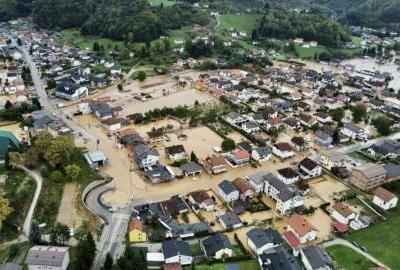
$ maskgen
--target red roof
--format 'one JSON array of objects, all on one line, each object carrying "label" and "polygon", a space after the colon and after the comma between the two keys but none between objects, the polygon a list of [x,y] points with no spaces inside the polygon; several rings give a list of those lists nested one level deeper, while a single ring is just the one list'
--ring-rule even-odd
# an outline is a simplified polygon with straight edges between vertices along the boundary
[{"label": "red roof", "polygon": [[348,226],[345,224],[339,222],[335,222],[332,224],[332,228],[333,227],[335,231],[342,233],[344,233],[348,231]]},{"label": "red roof", "polygon": [[244,150],[240,150],[233,153],[234,156],[237,160],[246,159],[250,158],[250,154],[246,151]]},{"label": "red roof", "polygon": [[299,240],[293,233],[294,232],[288,231],[287,231],[283,233],[283,236],[289,244],[290,246],[294,248],[299,246],[300,245],[300,241]]}]

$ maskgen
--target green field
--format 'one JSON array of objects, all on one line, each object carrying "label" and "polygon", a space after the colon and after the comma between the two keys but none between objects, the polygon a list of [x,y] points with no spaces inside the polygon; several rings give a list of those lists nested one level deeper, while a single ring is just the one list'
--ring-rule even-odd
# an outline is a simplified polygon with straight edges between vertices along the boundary
[{"label": "green field", "polygon": [[[228,262],[224,263],[221,263],[209,265],[206,264],[196,265],[195,269],[198,270],[223,270],[227,269],[224,267],[228,264],[232,264],[231,263]],[[240,266],[240,269],[251,270],[259,270],[260,268],[256,260],[249,260],[251,261],[247,261],[235,262],[236,264],[237,262]],[[186,270],[192,269],[192,267],[191,266],[187,266],[183,268]],[[234,263],[233,261],[232,263],[233,265]]]},{"label": "green field", "polygon": [[335,260],[343,269],[350,270],[365,270],[370,269],[370,268],[375,266],[375,264],[370,261],[370,260],[359,254],[350,248],[345,246],[338,245],[336,246],[332,246],[327,248],[327,250],[331,256],[333,260]]},{"label": "green field", "polygon": [[237,31],[247,32],[248,35],[250,35],[252,31],[256,28],[259,22],[263,15],[261,14],[225,14],[219,17],[220,22],[220,26],[216,29],[216,33],[222,38],[226,38],[230,37],[230,29],[234,29]]},{"label": "green field", "polygon": [[153,6],[158,6],[162,4],[165,6],[170,6],[174,5],[176,1],[174,0],[148,0],[149,3]]},{"label": "green field", "polygon": [[364,246],[368,248],[370,254],[387,265],[393,269],[398,269],[400,262],[400,235],[398,229],[400,226],[400,210],[395,210],[397,211],[392,212],[387,216],[388,220],[382,223],[357,232],[351,234],[345,237],[350,241],[355,241]]}]

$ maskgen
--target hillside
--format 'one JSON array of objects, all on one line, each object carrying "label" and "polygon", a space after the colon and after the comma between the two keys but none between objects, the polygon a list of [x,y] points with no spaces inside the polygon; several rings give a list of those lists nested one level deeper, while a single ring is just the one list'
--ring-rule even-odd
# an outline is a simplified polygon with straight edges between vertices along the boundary
[{"label": "hillside", "polygon": [[0,0],[0,21],[6,21],[14,19],[20,17],[29,16],[31,12],[32,0]]},{"label": "hillside", "polygon": [[169,30],[173,29],[177,29],[187,25],[195,24],[206,25],[209,21],[209,16],[207,12],[194,8],[187,4],[182,4],[171,6],[151,6],[149,2],[145,0],[66,0],[62,1],[56,0],[38,0],[34,3],[33,14],[33,19],[39,26],[52,29],[81,28],[82,33],[86,35],[95,35],[109,38],[117,40],[124,40],[132,42],[141,41],[149,41],[158,38]]}]

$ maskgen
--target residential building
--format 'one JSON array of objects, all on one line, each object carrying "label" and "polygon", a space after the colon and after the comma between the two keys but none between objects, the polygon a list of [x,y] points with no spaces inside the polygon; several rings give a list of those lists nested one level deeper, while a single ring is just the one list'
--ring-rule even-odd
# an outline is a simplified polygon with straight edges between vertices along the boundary
[{"label": "residential building", "polygon": [[364,191],[371,190],[387,182],[386,177],[386,171],[383,166],[378,164],[372,163],[367,163],[360,166],[355,167],[353,170],[352,175],[349,182],[356,187]]},{"label": "residential building", "polygon": [[142,168],[150,167],[159,163],[160,157],[158,152],[156,149],[152,148],[147,145],[143,144],[140,144],[133,147],[133,157],[138,164],[140,168],[144,169]]},{"label": "residential building", "polygon": [[358,217],[358,213],[355,212],[349,208],[349,206],[339,202],[332,206],[331,216],[337,221],[343,224],[349,224],[351,220],[353,220],[357,218]]},{"label": "residential building", "polygon": [[107,164],[108,160],[107,156],[101,151],[99,150],[95,150],[97,151],[91,151],[83,154],[87,162],[91,168],[98,168],[99,166],[103,166]]},{"label": "residential building", "polygon": [[299,175],[294,169],[290,167],[286,167],[286,168],[279,169],[277,172],[277,177],[283,182],[288,185],[296,182],[299,181]]},{"label": "residential building", "polygon": [[253,252],[259,255],[263,253],[266,250],[277,247],[284,243],[284,241],[279,233],[275,230],[271,228],[265,229],[258,228],[254,228],[249,231],[248,231],[246,235],[247,235],[248,241],[247,240],[248,245]]},{"label": "residential building", "polygon": [[231,181],[225,180],[218,185],[218,193],[224,201],[229,202],[234,201],[239,199],[239,191],[236,187]]},{"label": "residential building", "polygon": [[297,151],[301,152],[306,150],[308,148],[308,144],[306,140],[302,137],[298,136],[296,136],[291,139],[291,142],[296,151]]},{"label": "residential building", "polygon": [[219,233],[203,240],[200,243],[201,248],[206,256],[208,257],[212,257],[216,259],[228,258],[233,256],[233,251],[231,243],[226,235]]},{"label": "residential building", "polygon": [[252,199],[255,194],[254,188],[243,178],[238,177],[232,182],[239,191],[240,195],[240,199],[244,201],[248,199]]},{"label": "residential building", "polygon": [[198,210],[203,209],[207,211],[211,211],[214,209],[215,203],[205,190],[201,190],[200,191],[196,191],[189,193],[188,198],[192,205],[193,205],[194,211],[198,212]]},{"label": "residential building", "polygon": [[165,151],[166,155],[167,158],[174,161],[186,159],[188,155],[183,145],[175,145],[173,146],[165,147]]},{"label": "residential building", "polygon": [[298,167],[302,177],[304,179],[312,178],[320,176],[322,173],[322,167],[316,163],[316,162],[309,158],[304,158],[298,165]]},{"label": "residential building", "polygon": [[88,96],[88,88],[71,82],[61,82],[57,87],[55,94],[58,97],[69,100],[76,100],[84,96]]},{"label": "residential building", "polygon": [[238,150],[234,152],[229,156],[229,160],[235,166],[242,166],[249,163],[250,161],[250,153],[245,150]]},{"label": "residential building", "polygon": [[194,260],[191,249],[189,243],[185,242],[186,241],[172,240],[167,240],[169,241],[164,241],[162,244],[162,251],[164,255],[165,261],[165,263],[179,263],[182,265],[188,265],[192,264],[193,260]]},{"label": "residential building", "polygon": [[259,147],[252,149],[251,154],[251,158],[256,161],[260,162],[267,161],[271,158],[272,154],[272,151],[270,147],[266,147],[266,146],[264,147]]},{"label": "residential building", "polygon": [[201,173],[203,169],[201,165],[200,165],[195,162],[191,161],[191,162],[186,163],[180,166],[180,168],[185,176],[193,176]]},{"label": "residential building", "polygon": [[253,187],[256,193],[259,193],[264,191],[265,183],[265,176],[269,174],[268,172],[259,172],[252,175],[246,177],[247,182]]},{"label": "residential building", "polygon": [[283,160],[286,159],[293,157],[295,154],[293,151],[291,146],[287,143],[281,142],[282,143],[277,143],[273,145],[272,150],[273,154],[277,156],[279,158]]},{"label": "residential building", "polygon": [[224,157],[222,156],[211,156],[213,157],[208,157],[204,160],[203,165],[206,170],[211,174],[218,174],[226,171],[226,161]]},{"label": "residential building", "polygon": [[381,187],[379,187],[373,191],[373,203],[381,208],[385,210],[389,210],[396,207],[398,202],[398,198],[396,195],[389,191]]},{"label": "residential building", "polygon": [[346,136],[352,139],[363,140],[364,140],[368,139],[369,135],[364,129],[350,122],[347,123],[346,122],[342,128],[341,127],[341,132]]},{"label": "residential building", "polygon": [[30,248],[27,255],[25,262],[27,265],[29,270],[40,270],[44,269],[59,270],[66,270],[69,264],[70,259],[69,256],[68,247],[43,246],[36,245]]},{"label": "residential building", "polygon": [[262,270],[300,270],[302,269],[297,261],[295,257],[282,247],[278,247],[265,251],[258,257],[259,264]]},{"label": "residential building", "polygon": [[287,221],[287,232],[291,233],[297,238],[300,243],[301,244],[302,244],[315,240],[317,236],[317,232],[318,230],[305,218],[297,214],[293,214]]},{"label": "residential building", "polygon": [[301,250],[301,258],[306,270],[333,270],[334,268],[334,264],[332,259],[323,247],[319,245],[312,245],[308,247]]},{"label": "residential building", "polygon": [[232,212],[227,212],[227,213],[218,217],[219,221],[224,229],[226,230],[231,229],[237,229],[243,226],[243,224],[239,217],[234,213]]}]

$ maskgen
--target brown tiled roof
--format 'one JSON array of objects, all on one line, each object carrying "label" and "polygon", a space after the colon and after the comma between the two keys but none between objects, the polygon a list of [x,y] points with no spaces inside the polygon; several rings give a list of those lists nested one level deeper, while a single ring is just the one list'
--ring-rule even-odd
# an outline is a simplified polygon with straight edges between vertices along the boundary
[{"label": "brown tiled roof", "polygon": [[288,143],[282,142],[280,143],[276,143],[274,146],[281,151],[291,151],[292,149],[292,148]]},{"label": "brown tiled roof", "polygon": [[151,138],[157,138],[163,136],[163,132],[161,131],[156,130],[154,131],[147,132],[148,137]]},{"label": "brown tiled roof", "polygon": [[140,220],[131,220],[129,224],[129,230],[131,231],[135,229],[137,229],[141,231],[143,231],[144,226],[144,222]]},{"label": "brown tiled roof", "polygon": [[165,151],[168,155],[181,153],[185,152],[185,149],[183,145],[175,145],[173,146],[165,147]]},{"label": "brown tiled roof", "polygon": [[396,195],[385,189],[381,187],[378,187],[374,192],[373,194],[383,200],[383,201],[387,202],[396,197]]},{"label": "brown tiled roof", "polygon": [[248,191],[248,190],[252,190],[254,191],[253,187],[243,178],[242,178],[239,177],[234,180],[233,181],[232,183],[239,189],[240,193],[244,193]]},{"label": "brown tiled roof", "polygon": [[318,166],[318,164],[314,161],[308,158],[306,158],[302,160],[299,164],[300,165],[311,171],[312,170]]},{"label": "brown tiled roof", "polygon": [[348,206],[339,202],[340,203],[336,203],[332,208],[335,210],[344,217],[347,217],[354,213]]},{"label": "brown tiled roof", "polygon": [[297,137],[294,137],[290,140],[296,145],[302,146],[306,144],[306,142],[304,138],[299,136],[295,136]]},{"label": "brown tiled roof", "polygon": [[133,128],[127,128],[129,129],[125,129],[118,132],[118,136],[121,138],[126,136],[129,135],[138,135],[138,131],[137,133]]},{"label": "brown tiled roof", "polygon": [[239,160],[241,159],[245,159],[250,158],[250,154],[247,151],[243,150],[239,150],[233,153],[233,154],[235,158]]},{"label": "brown tiled roof", "polygon": [[298,176],[298,174],[293,168],[287,167],[285,168],[279,169],[278,172],[280,174],[286,178],[293,178]]},{"label": "brown tiled roof", "polygon": [[222,156],[211,156],[213,157],[208,157],[205,161],[206,165],[210,167],[214,167],[224,165],[226,164],[225,158]]},{"label": "brown tiled roof", "polygon": [[287,221],[287,224],[291,227],[301,236],[303,236],[313,230],[317,231],[317,229],[303,217],[297,214],[293,214]]}]

